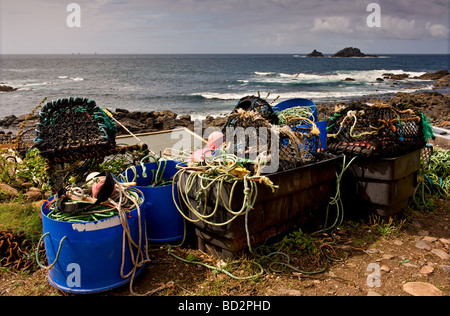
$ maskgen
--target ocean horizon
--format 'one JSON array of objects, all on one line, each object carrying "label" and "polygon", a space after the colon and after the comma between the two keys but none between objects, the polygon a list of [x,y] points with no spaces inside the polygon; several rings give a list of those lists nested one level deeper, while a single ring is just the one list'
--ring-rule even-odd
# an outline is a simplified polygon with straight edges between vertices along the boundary
[{"label": "ocean horizon", "polygon": [[[113,110],[120,108],[132,111],[152,111],[171,110],[180,115],[187,114],[201,119],[209,115],[216,116],[229,113],[241,97],[259,94],[274,104],[292,98],[308,98],[317,103],[345,102],[360,98],[382,98],[391,96],[398,92],[434,91],[432,80],[409,79],[426,73],[445,69],[449,70],[449,54],[381,54],[376,57],[335,58],[328,54],[323,57],[307,58],[305,54],[117,54],[88,53],[62,54],[12,54],[0,55],[0,84],[15,87],[17,91],[0,93],[1,116],[28,114],[45,96],[49,100],[70,97],[84,97],[92,99],[101,107]],[[408,79],[396,81],[382,78],[385,73],[410,75]]]}]

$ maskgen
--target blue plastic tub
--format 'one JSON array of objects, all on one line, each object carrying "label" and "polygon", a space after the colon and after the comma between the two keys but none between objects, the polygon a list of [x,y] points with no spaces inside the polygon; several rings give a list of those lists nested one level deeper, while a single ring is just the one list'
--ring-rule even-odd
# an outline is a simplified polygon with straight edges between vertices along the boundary
[{"label": "blue plastic tub", "polygon": [[311,117],[309,118],[314,122],[318,120],[318,112],[314,102],[312,100],[303,98],[293,98],[295,99],[290,99],[279,103],[275,106],[272,108],[278,113],[289,108],[302,106],[306,107],[310,107],[313,109],[313,113]]},{"label": "blue plastic tub", "polygon": [[[320,132],[319,139],[320,137],[320,148],[325,149],[327,148],[327,122],[325,121],[321,121],[315,123]],[[319,149],[319,145],[318,141],[311,141],[304,144],[303,143],[304,148],[310,152],[315,152]],[[298,126],[292,127],[292,130],[303,132],[309,132],[311,129],[311,124],[307,123],[309,124],[296,125]]]},{"label": "blue plastic tub", "polygon": [[[138,184],[134,187],[144,193],[145,201],[143,208],[146,214],[147,236],[149,242],[154,243],[168,243],[178,241],[183,239],[185,235],[185,226],[184,219],[177,209],[173,199],[172,188],[172,184],[155,187],[151,187],[152,183],[152,170],[156,172],[159,165],[155,162],[144,164],[146,174],[144,175],[143,169],[141,165],[135,166],[135,171],[129,168],[121,175],[130,182],[134,180]],[[164,179],[171,178],[177,173],[176,165],[181,162],[168,160],[162,176]],[[174,195],[178,205],[178,195]],[[177,192],[176,184],[173,192]]]},{"label": "blue plastic tub", "polygon": [[320,136],[321,146],[322,149],[326,149],[327,147],[327,121],[320,121],[315,123],[320,132]]},{"label": "blue plastic tub", "polygon": [[[50,265],[55,261],[60,246],[59,256],[52,268],[48,270],[48,278],[51,285],[65,292],[80,294],[103,292],[126,284],[131,281],[132,273],[134,266],[126,239],[124,257],[122,258],[123,228],[118,216],[107,219],[85,223],[73,223],[53,220],[47,217],[53,197],[42,205],[41,209],[45,247],[47,259]],[[128,223],[133,241],[138,245],[139,239],[139,230],[138,209],[133,209],[128,216]],[[141,211],[141,249],[145,257],[145,213]],[[139,275],[145,268],[145,263],[140,267],[136,269],[135,276]],[[126,279],[121,276],[122,259],[124,263],[122,272],[124,276],[130,274]],[[137,249],[133,250],[134,259],[136,259]]]}]

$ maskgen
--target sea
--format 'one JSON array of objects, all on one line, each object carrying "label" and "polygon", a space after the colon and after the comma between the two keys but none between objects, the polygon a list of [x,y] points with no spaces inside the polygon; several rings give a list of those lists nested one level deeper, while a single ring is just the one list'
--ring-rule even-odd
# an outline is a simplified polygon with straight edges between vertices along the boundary
[{"label": "sea", "polygon": [[413,77],[443,69],[449,70],[450,55],[385,55],[374,58],[334,58],[330,56],[312,58],[299,54],[267,55],[263,54],[191,55],[96,55],[71,54],[67,55],[0,55],[0,84],[11,86],[19,90],[11,92],[0,92],[0,118],[12,114],[17,116],[30,113],[46,96],[48,100],[71,97],[84,97],[95,100],[100,107],[114,110],[118,108],[133,111],[153,111],[170,110],[181,115],[189,114],[193,118],[202,119],[208,115],[216,116],[229,114],[242,96],[259,95],[273,105],[285,100],[296,98],[308,98],[317,104],[345,102],[360,98],[385,98],[401,92],[433,91],[433,82],[428,80],[407,79],[399,81],[381,80],[386,73],[406,74]]}]

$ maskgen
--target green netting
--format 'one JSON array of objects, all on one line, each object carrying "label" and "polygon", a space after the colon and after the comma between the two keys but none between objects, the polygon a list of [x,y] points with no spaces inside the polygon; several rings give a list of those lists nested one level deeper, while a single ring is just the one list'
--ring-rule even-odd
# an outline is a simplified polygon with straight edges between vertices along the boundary
[{"label": "green netting", "polygon": [[107,150],[115,147],[115,140],[116,132],[115,125],[102,109],[96,105],[95,101],[85,98],[68,98],[47,102],[40,112],[36,131],[35,146],[40,150],[40,154],[47,159],[61,155],[81,155],[95,151],[103,150]]},{"label": "green netting", "polygon": [[371,105],[359,104],[353,104],[343,109],[342,109],[329,118],[327,130],[328,134],[328,149],[335,153],[343,153],[351,155],[359,155],[367,157],[393,157],[405,154],[424,147],[426,143],[426,137],[424,133],[423,115],[418,111],[411,109],[403,109],[394,105],[378,104]]}]

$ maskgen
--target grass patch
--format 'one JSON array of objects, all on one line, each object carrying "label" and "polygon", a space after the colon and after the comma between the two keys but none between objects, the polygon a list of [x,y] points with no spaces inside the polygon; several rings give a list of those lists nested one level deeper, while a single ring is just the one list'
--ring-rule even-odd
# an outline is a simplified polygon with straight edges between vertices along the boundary
[{"label": "grass patch", "polygon": [[17,232],[23,232],[26,236],[34,241],[39,238],[42,234],[42,226],[40,216],[40,205],[37,203],[20,203],[11,202],[7,203],[0,203],[0,229],[9,229],[13,230]]}]

